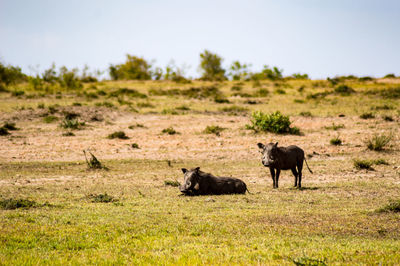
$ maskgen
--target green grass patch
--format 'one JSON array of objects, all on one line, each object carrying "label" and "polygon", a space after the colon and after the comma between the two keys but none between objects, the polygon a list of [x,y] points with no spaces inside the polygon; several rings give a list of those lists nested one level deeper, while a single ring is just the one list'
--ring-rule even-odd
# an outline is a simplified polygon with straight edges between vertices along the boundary
[{"label": "green grass patch", "polygon": [[164,129],[161,131],[161,133],[171,135],[179,134],[179,132],[177,132],[173,127],[169,127]]},{"label": "green grass patch", "polygon": [[392,212],[399,213],[400,211],[400,200],[396,200],[391,202],[385,206],[376,210],[379,212]]},{"label": "green grass patch", "polygon": [[165,180],[164,183],[165,186],[169,186],[176,187],[180,186],[180,183],[178,181],[174,180]]},{"label": "green grass patch", "polygon": [[121,139],[125,140],[130,138],[125,134],[125,132],[123,131],[117,131],[112,133],[107,136],[108,139]]},{"label": "green grass patch", "polygon": [[208,126],[204,129],[203,133],[208,134],[214,134],[218,136],[220,136],[220,133],[224,130],[226,129],[224,128],[223,128],[217,125],[210,125],[212,126]]},{"label": "green grass patch", "polygon": [[393,137],[392,134],[387,135],[385,134],[375,134],[374,136],[367,140],[367,148],[370,150],[377,151],[381,151],[389,144]]}]

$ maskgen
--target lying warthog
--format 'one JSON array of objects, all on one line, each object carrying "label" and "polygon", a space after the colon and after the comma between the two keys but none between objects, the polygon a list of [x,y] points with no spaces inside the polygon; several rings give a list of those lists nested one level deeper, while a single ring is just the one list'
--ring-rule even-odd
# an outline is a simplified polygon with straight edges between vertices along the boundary
[{"label": "lying warthog", "polygon": [[200,167],[199,167],[189,170],[182,168],[182,172],[184,173],[184,182],[179,188],[181,192],[187,195],[207,195],[214,194],[218,195],[223,194],[243,194],[246,192],[247,188],[246,184],[241,180],[236,178],[224,177],[216,177],[211,174],[200,171]]},{"label": "lying warthog", "polygon": [[[278,142],[274,143],[276,144],[270,143],[265,145],[261,143],[256,144],[261,149],[262,157],[262,163],[265,167],[269,167],[270,171],[273,181],[273,187],[278,189],[278,182],[281,170],[286,170],[291,169],[293,174],[295,178],[294,186],[300,188],[301,188],[302,171],[303,165],[303,161],[305,160],[304,151],[300,148],[294,145],[286,147],[278,147]],[[306,161],[307,169],[312,173],[308,165]]]}]

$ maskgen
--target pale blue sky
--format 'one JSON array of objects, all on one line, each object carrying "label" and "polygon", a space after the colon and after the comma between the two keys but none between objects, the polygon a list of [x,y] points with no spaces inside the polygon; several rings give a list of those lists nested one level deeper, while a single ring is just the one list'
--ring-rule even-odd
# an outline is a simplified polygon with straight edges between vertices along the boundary
[{"label": "pale blue sky", "polygon": [[245,1],[227,0],[204,0],[200,1],[182,0],[161,1],[153,0],[144,1],[74,0],[65,1],[49,0],[0,0],[0,58],[4,63],[21,66],[24,71],[30,73],[29,66],[38,66],[41,71],[55,62],[57,66],[77,67],[82,68],[85,63],[92,68],[106,70],[110,64],[123,63],[127,53],[144,57],[149,60],[154,59],[156,65],[163,67],[173,58],[178,66],[185,64],[191,66],[187,73],[191,76],[198,76],[199,55],[205,48],[223,57],[225,68],[234,60],[253,64],[252,70],[260,70],[264,64],[283,68],[285,76],[296,72],[307,73],[313,78],[324,78],[328,76],[353,74],[361,76],[368,75],[379,77],[389,73],[400,75],[400,1],[390,0],[281,0],[272,1],[252,0]]}]

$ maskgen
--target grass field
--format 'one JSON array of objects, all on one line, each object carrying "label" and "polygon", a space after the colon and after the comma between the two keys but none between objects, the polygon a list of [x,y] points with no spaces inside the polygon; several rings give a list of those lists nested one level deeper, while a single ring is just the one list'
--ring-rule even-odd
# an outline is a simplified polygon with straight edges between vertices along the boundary
[{"label": "grass field", "polygon": [[[381,211],[387,204],[400,201],[400,79],[383,79],[364,82],[356,80],[344,81],[355,92],[345,93],[326,81],[296,80],[257,83],[228,81],[219,83],[194,81],[185,85],[161,81],[107,81],[89,84],[79,91],[35,91],[23,84],[0,93],[0,126],[7,122],[14,123],[17,128],[0,137],[0,265],[29,264],[238,264],[299,265],[372,264],[395,265],[400,263],[400,211]],[[273,142],[283,146],[295,144],[304,149],[313,175],[304,168],[303,189],[293,189],[294,178],[289,170],[281,174],[279,189],[273,189],[268,169],[262,166],[257,142]],[[183,180],[182,168],[197,167],[216,175],[237,177],[245,181],[251,194],[214,196],[184,197],[174,184]],[[246,128],[252,112],[257,110],[268,113],[278,111],[290,116],[293,125],[300,129],[301,135],[282,135],[255,132]],[[90,150],[107,169],[88,170],[82,150]],[[388,140],[381,151],[368,150],[368,142],[384,135]],[[127,139],[109,137],[113,132],[123,131]],[[217,134],[206,130],[207,126],[218,126],[223,129]],[[340,145],[333,145],[331,139],[341,139]],[[368,162],[371,169],[363,169]]]}]

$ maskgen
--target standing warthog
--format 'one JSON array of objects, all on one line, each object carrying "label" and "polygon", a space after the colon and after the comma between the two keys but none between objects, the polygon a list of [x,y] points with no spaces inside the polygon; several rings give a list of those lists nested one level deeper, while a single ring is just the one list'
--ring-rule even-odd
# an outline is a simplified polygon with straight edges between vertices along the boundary
[{"label": "standing warthog", "polygon": [[281,170],[287,170],[291,169],[293,174],[295,178],[294,186],[300,188],[301,188],[302,171],[303,165],[303,161],[306,161],[307,169],[312,173],[311,169],[309,167],[305,158],[303,150],[297,146],[293,145],[286,147],[278,147],[278,142],[274,143],[269,143],[265,145],[261,143],[256,144],[261,149],[262,157],[262,163],[265,167],[269,167],[270,171],[273,181],[273,188],[278,188],[278,182]]},{"label": "standing warthog", "polygon": [[187,195],[207,195],[214,194],[218,195],[223,194],[244,194],[247,189],[246,184],[241,180],[236,178],[224,177],[216,177],[211,174],[200,171],[200,167],[198,167],[193,169],[189,170],[182,168],[182,172],[184,173],[184,182],[179,188],[181,192]]}]

